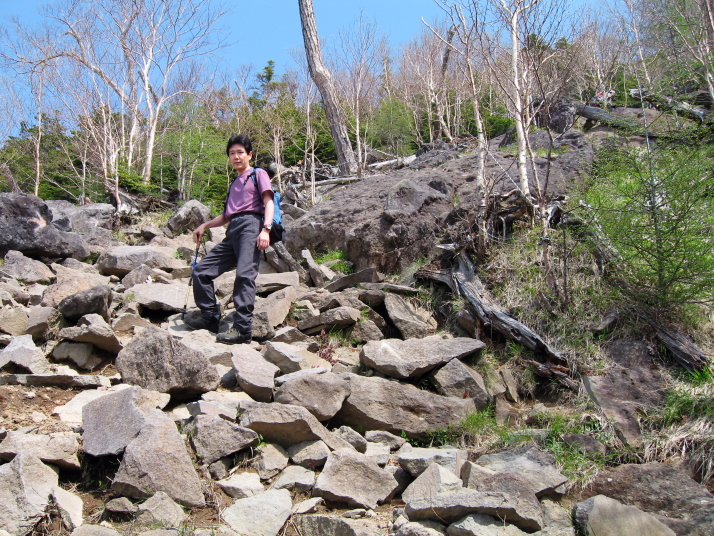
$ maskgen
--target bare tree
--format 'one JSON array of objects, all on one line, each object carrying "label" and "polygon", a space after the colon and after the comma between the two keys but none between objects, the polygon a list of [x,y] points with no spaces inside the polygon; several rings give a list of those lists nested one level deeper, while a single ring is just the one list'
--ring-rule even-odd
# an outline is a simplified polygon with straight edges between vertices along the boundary
[{"label": "bare tree", "polygon": [[40,58],[22,54],[20,47],[14,47],[10,55],[17,64],[38,64],[61,58],[80,65],[94,75],[116,95],[130,124],[123,126],[126,165],[131,170],[136,164],[141,128],[146,128],[141,175],[144,181],[149,182],[158,122],[162,107],[175,95],[193,89],[200,77],[193,60],[211,53],[221,46],[220,41],[214,41],[217,25],[224,12],[212,8],[209,0],[146,0],[139,2],[132,0],[67,0],[66,4],[46,10],[46,18],[55,24],[53,35],[48,40],[45,34],[33,34],[16,21],[15,33],[30,49],[51,42],[52,48],[43,47],[47,54]]},{"label": "bare tree", "polygon": [[337,97],[337,93],[330,72],[323,62],[314,13],[312,0],[298,0],[303,36],[309,71],[312,78],[319,90],[323,100],[328,122],[337,153],[339,170],[344,176],[356,172],[356,163],[354,153],[349,138],[345,120]]},{"label": "bare tree", "polygon": [[[415,137],[422,143],[426,141],[430,142],[443,137],[450,141],[457,132],[452,120],[455,115],[450,109],[449,94],[453,93],[455,81],[449,70],[449,60],[444,51],[450,49],[452,45],[445,45],[441,36],[447,35],[448,30],[436,28],[432,31],[427,30],[403,47],[397,76],[393,77],[394,83],[401,98],[410,108],[414,119]],[[422,120],[428,124],[428,139],[424,140],[421,132]]]},{"label": "bare tree", "polygon": [[[442,36],[434,29],[428,26],[446,44],[447,48],[462,56],[463,60],[460,64],[465,72],[473,110],[473,119],[476,126],[478,145],[478,153],[476,177],[476,186],[479,202],[475,217],[478,226],[480,243],[484,246],[488,241],[488,237],[485,227],[485,213],[487,204],[485,186],[485,166],[488,143],[485,124],[481,111],[481,97],[484,87],[484,78],[481,73],[485,64],[482,56],[483,50],[480,45],[484,41],[478,36],[483,30],[474,4],[469,4],[465,6],[450,3],[445,0],[439,0],[439,5],[443,8],[450,20],[451,25],[446,36]],[[457,43],[452,42],[455,36]]]},{"label": "bare tree", "polygon": [[360,177],[366,164],[366,142],[368,127],[368,120],[376,105],[379,83],[378,70],[381,66],[381,59],[385,54],[386,46],[386,38],[377,36],[375,23],[365,20],[361,14],[359,21],[345,32],[340,32],[340,58],[343,65],[343,70],[338,78],[338,85],[341,94],[345,96],[345,105],[348,109],[350,118],[350,124],[356,144],[357,172]]}]

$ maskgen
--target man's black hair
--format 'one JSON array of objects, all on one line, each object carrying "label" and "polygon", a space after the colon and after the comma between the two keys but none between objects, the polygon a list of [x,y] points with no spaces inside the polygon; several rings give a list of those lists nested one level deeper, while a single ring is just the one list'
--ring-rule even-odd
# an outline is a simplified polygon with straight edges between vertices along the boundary
[{"label": "man's black hair", "polygon": [[226,150],[226,154],[229,155],[230,148],[234,145],[242,145],[245,149],[247,153],[252,153],[252,145],[251,141],[247,136],[243,134],[239,134],[231,137],[227,143]]}]

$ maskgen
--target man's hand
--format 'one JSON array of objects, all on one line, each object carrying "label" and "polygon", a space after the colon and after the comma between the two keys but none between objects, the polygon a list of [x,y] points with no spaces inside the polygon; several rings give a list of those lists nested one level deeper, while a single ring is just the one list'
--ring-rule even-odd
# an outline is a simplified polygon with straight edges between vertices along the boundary
[{"label": "man's hand", "polygon": [[267,228],[263,228],[260,233],[258,237],[257,244],[258,250],[265,250],[270,244],[270,238],[269,236],[270,232]]},{"label": "man's hand", "polygon": [[202,239],[206,229],[205,224],[201,224],[193,233],[194,239],[197,246],[200,245]]}]

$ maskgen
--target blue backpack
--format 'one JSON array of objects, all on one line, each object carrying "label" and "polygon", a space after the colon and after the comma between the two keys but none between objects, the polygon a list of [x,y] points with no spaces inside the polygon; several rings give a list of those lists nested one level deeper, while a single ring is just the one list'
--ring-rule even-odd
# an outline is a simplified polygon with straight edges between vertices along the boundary
[{"label": "blue backpack", "polygon": [[[280,205],[282,195],[273,188],[274,212],[272,226],[270,232],[270,245],[282,241],[284,229],[282,222],[282,213]],[[249,179],[252,179],[255,185],[256,191],[258,191],[258,186],[256,172],[257,168],[254,167],[249,176]]]}]

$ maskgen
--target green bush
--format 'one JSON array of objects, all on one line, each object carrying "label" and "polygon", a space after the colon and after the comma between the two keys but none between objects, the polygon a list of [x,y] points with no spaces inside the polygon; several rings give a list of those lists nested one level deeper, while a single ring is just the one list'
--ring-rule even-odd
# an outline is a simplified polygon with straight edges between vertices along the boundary
[{"label": "green bush", "polygon": [[666,312],[685,304],[709,302],[714,298],[714,177],[711,160],[705,151],[700,149],[677,148],[660,150],[648,154],[632,149],[624,150],[612,149],[599,154],[594,175],[584,195],[585,213],[593,225],[600,245],[609,249],[618,260],[608,267],[626,282],[621,289],[641,306],[656,312]]}]

